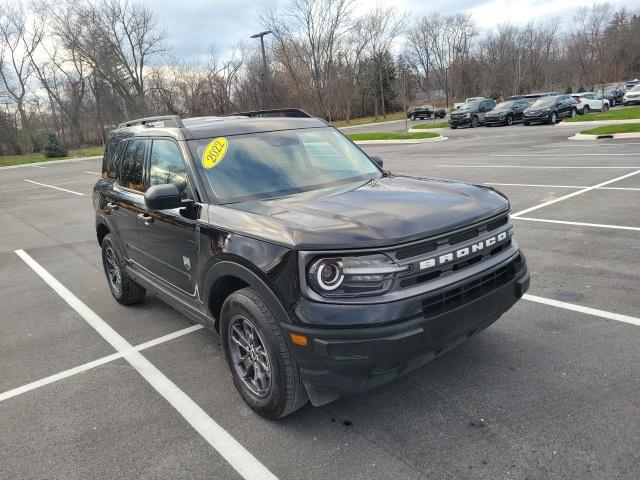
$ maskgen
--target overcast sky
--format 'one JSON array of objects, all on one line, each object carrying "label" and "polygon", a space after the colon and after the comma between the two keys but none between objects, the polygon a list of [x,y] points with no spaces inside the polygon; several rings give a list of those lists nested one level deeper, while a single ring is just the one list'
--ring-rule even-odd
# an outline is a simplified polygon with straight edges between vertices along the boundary
[{"label": "overcast sky", "polygon": [[[234,42],[241,40],[256,42],[248,39],[249,35],[261,31],[259,19],[262,13],[271,7],[288,4],[286,0],[144,0],[157,15],[161,23],[168,31],[170,44],[175,55],[187,61],[193,61],[204,58],[210,45],[214,45],[221,56],[227,55]],[[587,0],[442,0],[435,2],[427,0],[393,0],[393,4],[402,10],[411,12],[411,16],[419,16],[436,10],[445,13],[468,11],[482,29],[490,29],[507,22],[522,24],[534,18],[564,17],[570,22],[577,7],[592,4]],[[365,12],[379,1],[384,5],[388,3],[381,0],[357,0],[356,14],[360,11]],[[636,9],[640,8],[640,0],[609,0],[612,5]]]}]

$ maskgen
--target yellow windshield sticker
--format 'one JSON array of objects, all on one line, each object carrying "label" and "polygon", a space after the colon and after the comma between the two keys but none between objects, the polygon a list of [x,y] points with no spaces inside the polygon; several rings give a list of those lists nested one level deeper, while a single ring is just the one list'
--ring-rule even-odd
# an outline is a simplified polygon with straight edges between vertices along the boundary
[{"label": "yellow windshield sticker", "polygon": [[212,140],[205,149],[202,156],[202,164],[205,169],[210,169],[217,165],[225,157],[228,147],[228,140],[224,137],[219,137]]}]

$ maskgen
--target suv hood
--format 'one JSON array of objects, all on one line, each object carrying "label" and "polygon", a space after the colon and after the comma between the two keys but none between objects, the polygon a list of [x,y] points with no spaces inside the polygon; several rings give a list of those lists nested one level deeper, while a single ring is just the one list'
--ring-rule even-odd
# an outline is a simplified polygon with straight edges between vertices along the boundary
[{"label": "suv hood", "polygon": [[393,175],[384,177],[359,185],[315,191],[272,200],[258,200],[226,205],[209,205],[209,219],[214,226],[296,249],[344,249],[388,246],[430,237],[458,229],[491,217],[508,210],[509,204],[505,197],[488,187],[446,180]]}]

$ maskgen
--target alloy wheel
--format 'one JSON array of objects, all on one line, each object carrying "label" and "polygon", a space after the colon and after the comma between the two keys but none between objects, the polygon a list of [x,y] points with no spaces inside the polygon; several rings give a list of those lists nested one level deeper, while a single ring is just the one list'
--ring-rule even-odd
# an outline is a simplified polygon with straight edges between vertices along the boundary
[{"label": "alloy wheel", "polygon": [[265,397],[270,393],[272,372],[268,354],[264,342],[255,326],[249,319],[238,315],[231,320],[227,335],[228,346],[235,372],[249,390],[255,395],[261,398]]},{"label": "alloy wheel", "polygon": [[116,294],[120,294],[122,287],[122,277],[120,267],[118,263],[116,255],[112,247],[108,247],[105,252],[106,268],[108,280],[111,287]]}]

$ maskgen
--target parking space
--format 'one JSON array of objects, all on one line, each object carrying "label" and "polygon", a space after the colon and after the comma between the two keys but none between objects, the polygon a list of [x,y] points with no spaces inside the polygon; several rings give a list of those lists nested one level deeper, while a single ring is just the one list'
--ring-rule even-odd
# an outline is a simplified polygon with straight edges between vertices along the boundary
[{"label": "parking space", "polygon": [[[365,146],[366,151],[382,156],[388,170],[400,173],[460,179],[492,185],[510,197],[517,239],[528,259],[532,276],[530,300],[523,300],[486,331],[436,361],[370,394],[343,398],[319,408],[308,406],[279,422],[270,422],[254,414],[235,392],[217,335],[204,329],[189,329],[192,323],[154,297],[135,307],[122,307],[112,299],[105,281],[94,228],[91,189],[101,165],[95,160],[0,170],[0,301],[3,306],[0,327],[0,478],[310,478],[567,479],[636,479],[640,461],[639,421],[640,307],[640,172],[640,143],[604,140],[587,146],[566,140],[577,127],[510,127],[446,131],[450,140],[432,144]],[[41,272],[37,265],[70,292],[69,297]],[[138,354],[129,349],[145,343]]]}]

